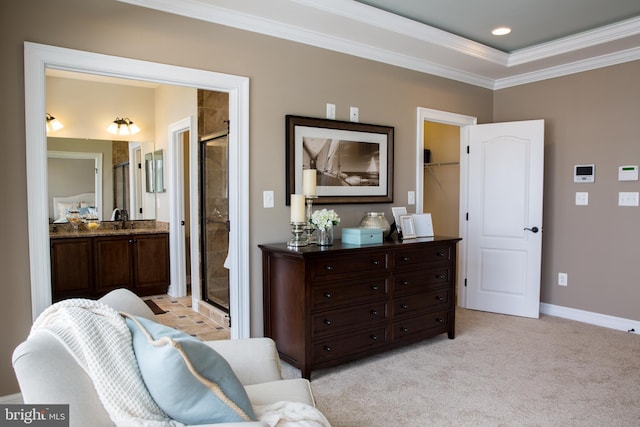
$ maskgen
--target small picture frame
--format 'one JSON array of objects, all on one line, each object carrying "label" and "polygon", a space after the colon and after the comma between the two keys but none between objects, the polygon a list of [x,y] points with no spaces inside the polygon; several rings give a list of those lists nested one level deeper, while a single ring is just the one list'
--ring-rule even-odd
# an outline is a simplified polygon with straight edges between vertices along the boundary
[{"label": "small picture frame", "polygon": [[402,236],[403,240],[416,238],[415,226],[413,216],[411,215],[400,215],[400,227],[402,231]]},{"label": "small picture frame", "polygon": [[424,237],[434,237],[434,233],[433,229],[432,218],[430,213],[423,213],[421,214],[413,214],[415,229],[415,233],[417,238]]},{"label": "small picture frame", "polygon": [[406,207],[392,207],[392,213],[396,224],[396,228],[400,231],[402,230],[400,219],[401,215],[406,215],[407,213]]}]

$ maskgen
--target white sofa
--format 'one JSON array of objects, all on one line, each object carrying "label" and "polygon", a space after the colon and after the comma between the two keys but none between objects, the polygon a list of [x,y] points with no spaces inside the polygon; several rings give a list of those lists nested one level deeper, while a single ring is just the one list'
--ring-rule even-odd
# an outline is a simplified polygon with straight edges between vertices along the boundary
[{"label": "white sofa", "polygon": [[[36,332],[16,348],[13,354],[13,365],[19,384],[24,402],[28,404],[70,404],[70,426],[87,427],[114,426],[100,400],[90,378],[61,343],[51,335],[45,332]],[[227,360],[248,394],[252,405],[266,405],[281,401],[301,402],[315,407],[315,404],[309,382],[305,379],[282,379],[280,362],[274,342],[267,338],[253,338],[244,340],[231,340],[211,341],[205,342]],[[153,320],[154,314],[142,300],[129,291],[119,288],[99,300],[117,310]],[[252,426],[268,426],[260,422],[214,424],[218,427],[247,425]]]}]

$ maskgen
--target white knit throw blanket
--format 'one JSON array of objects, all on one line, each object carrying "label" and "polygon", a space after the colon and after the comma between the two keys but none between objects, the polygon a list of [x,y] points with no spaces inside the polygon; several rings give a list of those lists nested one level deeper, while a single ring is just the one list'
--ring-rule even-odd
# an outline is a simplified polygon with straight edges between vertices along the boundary
[{"label": "white knit throw blanket", "polygon": [[182,424],[170,419],[157,405],[150,395],[143,382],[133,350],[131,334],[123,318],[112,308],[98,301],[83,299],[69,299],[56,303],[45,310],[35,321],[31,331],[45,330],[53,334],[68,350],[93,381],[98,395],[112,421],[118,426],[136,426],[153,427],[182,426]]}]

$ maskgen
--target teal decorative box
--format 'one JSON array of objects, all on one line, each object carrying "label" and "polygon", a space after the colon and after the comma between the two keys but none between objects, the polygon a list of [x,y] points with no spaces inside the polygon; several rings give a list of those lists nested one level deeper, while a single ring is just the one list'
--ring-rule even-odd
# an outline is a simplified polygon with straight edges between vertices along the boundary
[{"label": "teal decorative box", "polygon": [[356,228],[343,228],[342,233],[342,243],[345,244],[363,245],[374,244],[381,244],[383,240],[383,234],[382,229],[375,228],[354,227]]}]

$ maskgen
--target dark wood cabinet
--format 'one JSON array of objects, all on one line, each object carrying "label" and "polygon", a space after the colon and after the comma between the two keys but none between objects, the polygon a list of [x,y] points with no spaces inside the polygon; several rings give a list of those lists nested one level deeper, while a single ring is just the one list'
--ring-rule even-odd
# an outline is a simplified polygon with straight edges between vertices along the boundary
[{"label": "dark wood cabinet", "polygon": [[51,249],[50,253],[51,263],[51,277],[53,292],[53,303],[62,299],[74,297],[92,297],[94,294],[93,243],[91,238],[64,238],[51,241]]},{"label": "dark wood cabinet", "polygon": [[150,234],[146,235],[135,235],[133,245],[134,250],[133,265],[134,285],[139,295],[154,295],[166,293],[170,279],[169,250],[168,234]]},{"label": "dark wood cabinet", "polygon": [[111,237],[95,237],[95,264],[96,268],[95,285],[96,294],[103,295],[116,288],[125,288],[133,290],[135,286],[133,278],[133,236],[115,236]]},{"label": "dark wood cabinet", "polygon": [[283,244],[258,245],[262,251],[264,298],[264,334],[275,340],[280,355],[284,360],[301,369],[303,377],[309,378],[313,369],[331,366],[364,357],[374,353],[405,345],[446,332],[452,340],[455,335],[455,291],[456,245],[460,238],[437,237],[363,246],[344,245],[338,240],[330,247],[310,246],[292,249]]},{"label": "dark wood cabinet", "polygon": [[88,237],[58,238],[51,238],[51,264],[53,301],[74,297],[98,298],[116,288],[128,288],[140,296],[146,296],[166,293],[170,279],[168,233],[163,233],[112,235]]}]

